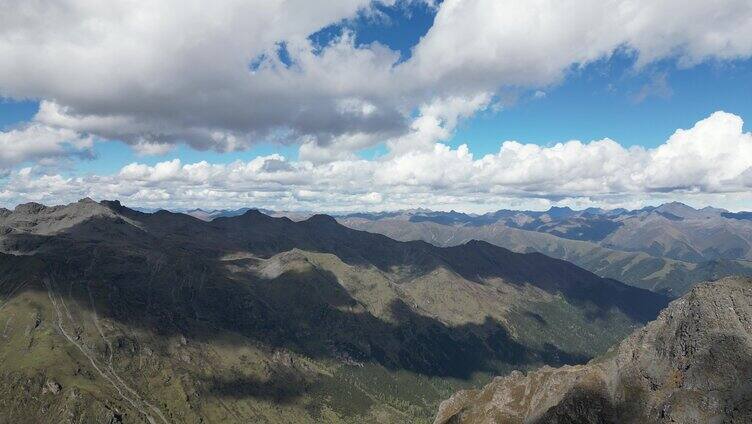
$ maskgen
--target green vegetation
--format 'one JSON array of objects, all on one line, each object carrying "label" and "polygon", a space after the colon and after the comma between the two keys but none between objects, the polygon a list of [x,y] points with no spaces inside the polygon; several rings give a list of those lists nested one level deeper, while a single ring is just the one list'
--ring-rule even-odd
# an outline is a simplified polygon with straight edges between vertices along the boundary
[{"label": "green vegetation", "polygon": [[[551,364],[583,362],[603,351],[637,325],[655,316],[666,300],[660,296],[603,279],[564,262],[537,255],[520,255],[484,243],[443,250],[423,243],[399,243],[384,237],[345,229],[324,216],[300,223],[253,214],[207,223],[172,213],[142,214],[116,206],[87,205],[88,219],[74,219],[68,228],[62,224],[75,213],[69,209],[42,210],[0,238],[0,247],[21,255],[0,254],[0,422],[106,422],[403,423],[430,423],[439,403],[457,390],[486,384],[494,375]],[[29,224],[53,221],[55,226]]]}]

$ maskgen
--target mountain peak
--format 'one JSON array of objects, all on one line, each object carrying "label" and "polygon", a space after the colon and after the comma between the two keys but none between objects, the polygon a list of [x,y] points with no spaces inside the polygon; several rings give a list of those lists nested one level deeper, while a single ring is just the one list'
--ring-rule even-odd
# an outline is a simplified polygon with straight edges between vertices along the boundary
[{"label": "mountain peak", "polygon": [[553,218],[564,218],[568,217],[574,213],[574,210],[566,206],[562,207],[553,206],[545,213]]},{"label": "mountain peak", "polygon": [[100,204],[111,209],[111,210],[118,211],[122,209],[123,207],[120,201],[118,200],[101,200]]},{"label": "mountain peak", "polygon": [[[256,208],[252,208],[254,209],[249,209],[239,216],[246,220],[255,221],[264,221],[273,220],[274,218],[264,213],[260,210]],[[225,218],[232,218],[229,216]]]},{"label": "mountain peak", "polygon": [[752,410],[749,406],[749,389],[740,383],[752,380],[752,285],[752,278],[727,278],[716,282],[700,284],[683,297],[671,303],[656,320],[636,331],[608,354],[585,365],[565,368],[544,367],[526,375],[520,372],[497,378],[483,389],[460,392],[441,404],[435,424],[482,422],[479,417],[502,416],[509,422],[622,422],[629,423],[652,422],[751,422]]},{"label": "mountain peak", "polygon": [[47,209],[47,206],[36,202],[30,202],[17,205],[14,210],[15,213],[24,214],[37,214]]},{"label": "mountain peak", "polygon": [[67,205],[47,206],[33,202],[18,205],[11,213],[2,214],[3,226],[24,233],[29,233],[43,235],[52,235],[71,228],[91,219],[101,217],[114,217],[118,214],[110,208],[89,198],[85,198]]},{"label": "mountain peak", "polygon": [[323,214],[314,214],[304,222],[319,224],[338,224],[337,220],[333,217],[329,215]]},{"label": "mountain peak", "polygon": [[476,239],[472,239],[463,244],[470,247],[478,247],[482,248],[489,247],[497,247],[485,241]]},{"label": "mountain peak", "polygon": [[664,214],[669,214],[686,219],[701,219],[715,217],[720,217],[722,213],[726,212],[725,210],[711,207],[707,207],[700,209],[696,209],[690,206],[680,202],[672,202],[661,205],[653,210],[656,212]]},{"label": "mountain peak", "polygon": [[244,209],[242,213],[234,214],[236,213],[231,213],[207,219],[206,220],[214,222],[234,222],[240,220],[236,222],[243,222],[247,224],[263,224],[275,221],[277,218],[268,215],[256,208]]},{"label": "mountain peak", "polygon": [[665,203],[657,207],[656,210],[667,211],[697,211],[692,207],[679,201],[672,201],[674,202]]}]

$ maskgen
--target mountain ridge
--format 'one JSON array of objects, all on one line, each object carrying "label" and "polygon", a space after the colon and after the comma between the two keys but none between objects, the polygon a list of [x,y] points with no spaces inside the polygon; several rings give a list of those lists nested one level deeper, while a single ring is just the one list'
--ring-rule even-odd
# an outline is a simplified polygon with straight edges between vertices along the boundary
[{"label": "mountain ridge", "polygon": [[[13,405],[12,411],[47,409],[81,418],[86,411],[115,411],[132,422],[159,417],[147,404],[154,405],[169,421],[190,422],[209,420],[271,422],[379,422],[429,422],[439,401],[459,388],[482,383],[492,375],[544,364],[580,363],[606,349],[625,334],[653,317],[667,302],[667,298],[601,278],[576,266],[537,254],[520,254],[482,242],[443,249],[424,242],[401,243],[384,236],[345,228],[330,217],[321,216],[298,222],[257,212],[206,222],[183,214],[138,212],[111,201],[95,204],[85,200],[62,208],[28,210],[0,219],[0,249],[8,266],[30,271],[0,278],[0,293],[5,301],[0,312],[0,325],[7,325],[8,342],[0,351],[6,374],[0,375],[0,397]],[[0,415],[13,422],[49,422],[54,415]],[[25,397],[24,393],[40,393],[50,380],[63,396]],[[117,393],[131,388],[140,397],[129,403]],[[28,381],[23,392],[12,391],[19,381]],[[115,382],[111,385],[91,364]],[[27,363],[28,356],[47,359]]]},{"label": "mountain ridge", "polygon": [[[422,240],[441,246],[450,246],[472,239],[481,239],[519,252],[538,251],[547,255],[570,261],[602,276],[618,279],[638,287],[664,292],[674,296],[681,295],[697,282],[729,275],[752,275],[752,261],[747,261],[742,253],[752,245],[752,222],[742,223],[738,220],[722,218],[718,209],[695,211],[697,216],[679,221],[664,216],[667,212],[655,211],[656,208],[647,208],[637,213],[625,212],[620,217],[615,232],[600,240],[581,240],[566,237],[565,233],[580,225],[571,220],[540,222],[531,227],[534,217],[511,214],[492,224],[482,223],[471,225],[448,223],[441,219],[416,219],[408,215],[340,218],[340,222],[353,228],[385,234],[399,240]],[[602,216],[585,226],[591,231],[601,231],[611,227],[597,224],[603,220]],[[704,217],[706,213],[715,214],[713,218]],[[575,224],[568,230],[556,230]],[[691,240],[701,240],[700,245]],[[587,217],[577,220],[591,220]],[[663,237],[666,233],[675,235]]]},{"label": "mountain ridge", "polygon": [[[383,236],[349,229],[337,223],[335,219],[326,215],[315,215],[303,221],[295,222],[284,217],[276,218],[264,214],[257,210],[250,210],[238,217],[220,218],[208,225],[187,215],[161,211],[151,214],[143,214],[115,204],[105,203],[106,209],[91,201],[86,199],[73,205],[70,209],[83,215],[69,220],[72,225],[84,223],[89,219],[104,217],[117,220],[120,216],[107,214],[107,210],[122,213],[126,219],[143,218],[142,224],[152,231],[159,227],[157,234],[164,235],[163,226],[175,235],[181,232],[173,227],[164,226],[164,218],[186,225],[194,224],[207,230],[220,229],[225,234],[234,234],[228,239],[235,242],[233,248],[239,250],[244,248],[261,257],[270,257],[293,248],[330,253],[355,265],[361,261],[375,265],[384,272],[393,267],[411,263],[410,273],[425,274],[440,266],[447,266],[467,280],[480,282],[484,277],[501,275],[507,281],[518,284],[531,281],[533,273],[542,271],[534,266],[535,259],[545,259],[554,267],[550,274],[539,274],[539,287],[549,291],[569,289],[555,283],[561,275],[574,272],[582,280],[595,280],[594,276],[589,276],[567,262],[554,260],[537,253],[519,254],[483,241],[471,240],[463,246],[472,248],[466,251],[462,246],[441,249],[424,242],[399,243]],[[34,207],[35,213],[51,213],[71,217],[66,208],[55,207],[46,209]],[[35,234],[55,234],[62,230],[56,226],[51,233],[47,226],[41,225],[41,230],[25,228]],[[283,236],[268,241],[264,232],[276,231]],[[645,313],[635,313],[634,318],[645,320]],[[210,241],[209,246],[213,246],[212,237],[204,237],[200,243]],[[179,238],[184,245],[191,243],[185,238]],[[134,231],[144,230],[143,226],[135,226]],[[21,212],[27,215],[28,211],[22,207]],[[527,263],[531,264],[520,267],[514,266]],[[602,284],[611,285],[606,279]],[[573,291],[574,296],[582,295]],[[646,314],[656,313],[655,309]],[[632,312],[628,307],[624,311]],[[108,233],[101,234],[108,237]]]}]

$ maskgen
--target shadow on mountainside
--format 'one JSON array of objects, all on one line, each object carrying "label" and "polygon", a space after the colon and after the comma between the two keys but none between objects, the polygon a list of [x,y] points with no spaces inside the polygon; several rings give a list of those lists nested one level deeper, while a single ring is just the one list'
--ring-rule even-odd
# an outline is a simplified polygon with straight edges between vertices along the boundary
[{"label": "shadow on mountainside", "polygon": [[[2,255],[3,267],[13,267],[20,261],[34,261],[39,280],[48,276],[56,282],[52,287],[62,296],[72,296],[80,306],[91,305],[92,298],[98,314],[126,326],[135,326],[161,336],[183,335],[200,341],[218,342],[221,332],[233,332],[272,348],[283,348],[313,358],[340,359],[344,356],[359,362],[378,364],[392,370],[404,370],[424,375],[468,379],[475,372],[498,372],[502,365],[522,366],[535,363],[557,364],[582,362],[590,358],[549,346],[533,349],[514,341],[500,322],[488,318],[481,324],[470,324],[454,327],[418,313],[397,299],[387,306],[394,322],[383,321],[364,310],[338,282],[333,274],[319,269],[303,274],[285,273],[272,280],[258,279],[242,283],[225,277],[224,271],[210,261],[172,252],[147,257],[130,250],[110,250],[109,245],[83,249],[72,244],[63,257],[17,257]],[[24,289],[45,290],[40,280]],[[235,384],[217,384],[219,392],[230,390]],[[44,263],[44,271],[37,270],[41,259]]]},{"label": "shadow on mountainside", "polygon": [[[435,318],[422,315],[400,300],[388,301],[388,320],[372,315],[340,285],[335,274],[319,269],[302,273],[288,272],[271,279],[247,276],[240,280],[230,277],[221,257],[242,250],[264,258],[296,248],[335,255],[349,265],[370,266],[410,279],[443,266],[480,285],[489,277],[517,284],[529,283],[552,293],[562,293],[572,304],[590,304],[594,319],[615,306],[640,323],[652,319],[665,304],[664,297],[602,279],[565,262],[537,254],[522,255],[478,241],[445,250],[422,242],[400,243],[383,236],[347,229],[329,217],[317,216],[300,223],[269,217],[254,210],[240,217],[218,219],[209,223],[181,214],[163,212],[148,214],[122,209],[120,217],[92,218],[53,235],[7,234],[1,238],[3,251],[24,252],[27,256],[0,255],[0,270],[10,270],[0,282],[0,293],[9,297],[28,289],[47,290],[42,282],[46,277],[56,282],[51,287],[61,296],[74,298],[79,306],[94,306],[100,317],[161,336],[182,336],[209,343],[229,343],[221,335],[231,331],[270,349],[285,349],[312,358],[357,361],[433,377],[451,377],[466,380],[478,372],[494,374],[532,364],[582,363],[590,358],[549,344],[537,349],[513,340],[502,323],[487,317],[483,323],[449,326]],[[227,396],[273,398],[295,398],[301,392],[274,381],[219,380],[206,380],[211,392]]]},{"label": "shadow on mountainside", "polygon": [[[488,278],[499,278],[510,284],[531,284],[552,294],[561,293],[572,303],[579,306],[589,304],[597,310],[591,313],[591,319],[602,318],[611,308],[617,308],[634,320],[643,323],[653,318],[667,303],[667,297],[599,277],[572,264],[537,253],[520,254],[485,242],[472,241],[460,246],[440,248],[421,241],[399,242],[382,235],[349,229],[328,216],[316,215],[305,221],[294,222],[286,218],[272,218],[253,209],[240,216],[205,222],[187,215],[162,211],[152,214],[137,212],[107,201],[107,207],[117,212],[118,218],[100,218],[84,221],[52,236],[44,236],[25,233],[4,235],[1,240],[3,252],[40,252],[60,256],[72,249],[83,250],[106,246],[116,251],[115,255],[133,253],[148,257],[162,253],[166,258],[181,254],[208,260],[217,260],[228,253],[243,251],[265,258],[296,248],[307,251],[333,254],[349,265],[372,267],[399,277],[404,281],[429,273],[440,267],[449,269],[465,279],[481,284]],[[94,207],[106,208],[96,203]]]},{"label": "shadow on mountainside", "polygon": [[224,398],[241,399],[250,397],[272,401],[276,404],[283,404],[291,402],[300,397],[315,383],[301,381],[299,377],[293,374],[281,375],[265,380],[261,380],[248,377],[223,378],[214,376],[209,376],[205,377],[205,381],[208,387],[205,391],[212,396]]},{"label": "shadow on mountainside", "polygon": [[568,391],[558,403],[549,409],[538,419],[534,421],[534,424],[550,424],[567,423],[590,424],[616,424],[621,422],[625,417],[620,415],[620,409],[618,405],[614,405],[610,398],[605,395],[603,391],[586,387],[581,387],[577,386]]}]

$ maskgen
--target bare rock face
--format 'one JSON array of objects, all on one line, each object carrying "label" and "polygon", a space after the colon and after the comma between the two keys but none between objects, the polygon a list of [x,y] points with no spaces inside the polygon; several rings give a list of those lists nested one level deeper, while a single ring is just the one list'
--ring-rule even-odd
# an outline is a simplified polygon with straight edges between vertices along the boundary
[{"label": "bare rock face", "polygon": [[585,365],[556,368],[545,367],[525,375],[519,372],[495,380],[482,389],[460,392],[441,404],[434,424],[544,423],[752,423],[752,278],[727,278],[716,282],[700,284],[689,293],[673,302],[657,319],[633,334],[602,357]]},{"label": "bare rock face", "polygon": [[60,384],[53,380],[48,380],[45,384],[45,385],[42,391],[43,394],[50,393],[54,395],[56,395],[60,392],[62,388]]}]

